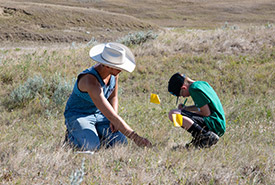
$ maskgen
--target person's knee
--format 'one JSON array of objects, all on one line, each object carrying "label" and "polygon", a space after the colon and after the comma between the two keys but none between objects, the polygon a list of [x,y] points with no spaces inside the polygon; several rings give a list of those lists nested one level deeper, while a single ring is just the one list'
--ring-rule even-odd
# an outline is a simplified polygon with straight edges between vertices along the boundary
[{"label": "person's knee", "polygon": [[186,129],[187,130],[191,127],[194,122],[191,118],[184,116],[183,117],[183,121],[182,128]]},{"label": "person's knee", "polygon": [[170,111],[168,116],[171,122],[172,121],[173,122],[172,114],[181,114],[181,111],[178,109],[174,109]]},{"label": "person's knee", "polygon": [[92,130],[86,129],[85,130],[77,131],[72,132],[73,140],[74,145],[78,148],[85,151],[90,150],[98,150],[100,147],[100,141],[98,136]]},{"label": "person's knee", "polygon": [[89,140],[85,140],[81,147],[81,150],[88,151],[90,151],[99,150],[101,145],[99,140],[90,142]]},{"label": "person's knee", "polygon": [[[182,122],[182,128],[186,129],[190,128],[190,127],[194,122],[192,119],[186,116],[183,116],[182,119],[183,119]],[[173,119],[172,115],[175,114],[180,114],[181,116],[181,110],[177,109],[174,109],[169,112],[169,117],[170,121],[174,122],[173,121]]]}]

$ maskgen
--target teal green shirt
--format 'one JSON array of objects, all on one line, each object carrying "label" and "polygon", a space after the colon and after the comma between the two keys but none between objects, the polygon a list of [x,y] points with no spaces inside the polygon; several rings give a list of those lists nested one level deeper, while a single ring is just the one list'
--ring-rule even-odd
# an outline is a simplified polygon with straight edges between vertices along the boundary
[{"label": "teal green shirt", "polygon": [[222,136],[224,133],[226,129],[226,122],[223,108],[219,98],[214,90],[207,82],[203,81],[197,81],[193,83],[192,83],[189,88],[189,92],[195,104],[195,106],[199,108],[207,104],[208,104],[209,107],[211,112],[210,116],[204,117],[204,120],[209,129],[217,134],[217,135]]}]

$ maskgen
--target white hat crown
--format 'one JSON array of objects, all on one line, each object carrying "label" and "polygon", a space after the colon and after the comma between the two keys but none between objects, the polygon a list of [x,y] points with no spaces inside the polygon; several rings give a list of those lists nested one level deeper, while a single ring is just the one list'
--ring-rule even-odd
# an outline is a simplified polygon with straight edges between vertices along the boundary
[{"label": "white hat crown", "polygon": [[92,59],[98,62],[113,68],[123,70],[130,72],[134,70],[136,65],[134,56],[130,49],[124,45],[120,43],[109,42],[111,43],[107,43],[99,44],[90,49],[89,54]]},{"label": "white hat crown", "polygon": [[125,49],[114,44],[108,43],[107,43],[104,48],[103,52],[101,54],[102,58],[111,63],[116,64],[123,64],[125,60],[126,54],[126,53]]}]

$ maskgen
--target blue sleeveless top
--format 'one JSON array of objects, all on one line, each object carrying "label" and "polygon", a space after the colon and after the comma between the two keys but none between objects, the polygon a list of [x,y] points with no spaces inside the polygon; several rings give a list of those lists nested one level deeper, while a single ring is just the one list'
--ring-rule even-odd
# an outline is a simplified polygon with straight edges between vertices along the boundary
[{"label": "blue sleeveless top", "polygon": [[80,117],[83,117],[95,114],[100,114],[104,117],[105,117],[95,105],[87,92],[81,92],[78,87],[79,76],[85,74],[91,74],[97,78],[97,79],[100,83],[104,93],[105,98],[108,99],[110,95],[111,95],[115,88],[116,82],[115,76],[111,75],[111,77],[108,84],[106,85],[100,76],[95,69],[94,66],[91,67],[85,70],[78,75],[77,80],[74,86],[72,93],[69,98],[67,102],[64,114],[66,120],[71,119],[76,119]]}]

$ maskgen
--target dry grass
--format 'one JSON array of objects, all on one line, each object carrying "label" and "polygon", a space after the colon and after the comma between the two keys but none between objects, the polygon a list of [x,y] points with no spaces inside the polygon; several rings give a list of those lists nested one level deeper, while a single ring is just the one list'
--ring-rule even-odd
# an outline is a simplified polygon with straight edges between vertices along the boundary
[{"label": "dry grass", "polygon": [[139,56],[145,55],[162,56],[181,53],[198,54],[203,54],[205,53],[213,55],[245,55],[249,54],[258,53],[257,54],[265,49],[269,49],[274,47],[275,34],[274,36],[275,28],[273,27],[267,28],[266,26],[256,27],[242,28],[227,26],[229,27],[217,29],[211,31],[207,30],[196,30],[176,29],[168,30],[160,34],[158,41],[151,43],[146,44],[135,53]]},{"label": "dry grass", "polygon": [[[11,92],[30,77],[40,73],[47,82],[57,71],[66,80],[70,80],[81,71],[93,64],[87,55],[89,47],[69,48],[62,49],[48,48],[34,48],[30,50],[19,49],[8,49],[0,51],[1,90],[0,123],[0,184],[70,184],[75,172],[80,169],[84,158],[84,175],[82,184],[275,184],[274,140],[275,106],[274,93],[275,69],[274,28],[258,27],[251,28],[204,30],[178,30],[162,32],[156,40],[132,48],[137,58],[137,69],[131,74],[122,72],[120,76],[120,115],[139,133],[149,138],[155,144],[152,149],[142,149],[130,142],[128,146],[118,146],[112,149],[102,149],[93,155],[79,154],[68,148],[62,146],[65,132],[64,119],[62,113],[64,106],[50,108],[41,104],[43,97],[38,97],[21,108],[8,109],[4,102],[8,99]],[[173,73],[179,71],[184,72],[196,80],[206,80],[215,88],[224,106],[227,120],[227,131],[218,144],[210,149],[198,150],[172,149],[176,146],[181,146],[191,140],[190,135],[182,130],[174,128],[167,118],[168,111],[175,106],[175,99],[167,91],[167,80]],[[149,103],[150,92],[158,93],[162,102],[160,106]],[[188,104],[192,104],[192,100],[188,100]]]}]

